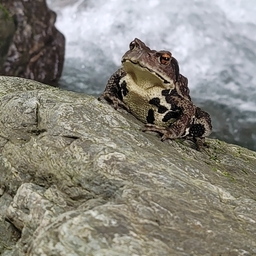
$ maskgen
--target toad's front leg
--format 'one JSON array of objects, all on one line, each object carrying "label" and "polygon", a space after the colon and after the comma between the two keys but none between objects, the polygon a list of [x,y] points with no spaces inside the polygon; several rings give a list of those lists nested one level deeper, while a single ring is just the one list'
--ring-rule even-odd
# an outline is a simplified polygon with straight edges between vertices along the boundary
[{"label": "toad's front leg", "polygon": [[122,68],[121,68],[117,70],[110,78],[103,93],[98,99],[99,100],[105,99],[107,101],[116,109],[120,107],[130,112],[130,110],[128,106],[123,102],[122,89],[122,85],[120,85],[120,81],[121,79],[125,74],[125,73]]}]

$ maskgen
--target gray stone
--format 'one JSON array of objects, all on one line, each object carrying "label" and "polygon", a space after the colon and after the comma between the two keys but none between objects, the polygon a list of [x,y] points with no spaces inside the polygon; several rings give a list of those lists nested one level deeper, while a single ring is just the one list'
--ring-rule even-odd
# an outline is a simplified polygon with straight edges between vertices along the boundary
[{"label": "gray stone", "polygon": [[208,146],[200,152],[195,150],[190,142],[181,140],[161,142],[159,136],[153,133],[143,133],[140,129],[144,125],[125,111],[117,111],[107,104],[87,95],[64,91],[32,81],[19,78],[0,77],[0,186],[1,192],[0,225],[5,231],[0,240],[0,253],[5,256],[26,255],[190,255],[256,255],[256,196],[256,152],[217,140],[207,139]]}]

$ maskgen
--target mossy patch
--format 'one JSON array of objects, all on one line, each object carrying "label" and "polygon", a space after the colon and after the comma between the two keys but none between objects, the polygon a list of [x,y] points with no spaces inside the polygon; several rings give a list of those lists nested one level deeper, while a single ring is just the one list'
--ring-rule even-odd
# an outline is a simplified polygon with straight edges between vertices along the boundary
[{"label": "mossy patch", "polygon": [[0,19],[8,20],[12,17],[11,16],[9,12],[4,6],[0,4]]}]

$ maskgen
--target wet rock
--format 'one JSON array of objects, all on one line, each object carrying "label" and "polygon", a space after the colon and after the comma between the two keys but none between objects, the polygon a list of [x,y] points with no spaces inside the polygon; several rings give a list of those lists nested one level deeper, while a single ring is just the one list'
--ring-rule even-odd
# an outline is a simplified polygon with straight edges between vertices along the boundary
[{"label": "wet rock", "polygon": [[0,74],[28,78],[39,81],[54,84],[60,77],[63,69],[65,46],[65,38],[55,27],[56,14],[47,7],[45,0],[24,1],[20,0],[2,0],[1,3],[11,14],[13,19],[15,20],[16,30],[9,48],[7,59],[0,70]]},{"label": "wet rock", "polygon": [[241,147],[210,139],[206,139],[209,147],[199,152],[193,149],[193,144],[183,140],[161,142],[158,135],[140,131],[142,124],[131,115],[123,111],[117,111],[107,104],[87,95],[64,91],[25,79],[0,77],[0,151],[1,225],[10,225],[5,227],[5,233],[0,241],[0,253],[5,256],[26,255],[255,255],[256,241],[255,237],[256,227],[255,211],[256,207],[256,153]]}]

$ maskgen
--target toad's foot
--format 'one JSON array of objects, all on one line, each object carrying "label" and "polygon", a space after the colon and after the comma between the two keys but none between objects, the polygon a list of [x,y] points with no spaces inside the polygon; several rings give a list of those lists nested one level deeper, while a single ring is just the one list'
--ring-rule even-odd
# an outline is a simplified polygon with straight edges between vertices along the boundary
[{"label": "toad's foot", "polygon": [[181,138],[192,141],[195,145],[195,149],[201,152],[204,147],[208,147],[207,143],[205,142],[205,138],[203,137],[194,137],[177,135],[174,130],[172,130],[169,128],[162,127],[151,124],[146,124],[142,130],[144,132],[149,131],[156,132],[162,135],[161,140],[162,141],[164,141],[168,139],[176,139]]},{"label": "toad's foot", "polygon": [[203,148],[206,147],[208,148],[209,147],[207,143],[205,142],[205,138],[203,137],[199,137],[189,138],[190,137],[186,138],[194,142],[196,147],[196,150],[201,151],[202,151]]},{"label": "toad's foot", "polygon": [[161,140],[162,141],[164,141],[168,139],[176,139],[181,137],[177,135],[173,130],[163,127],[158,126],[151,124],[146,124],[142,130],[143,132],[150,131],[156,132],[162,135]]}]

